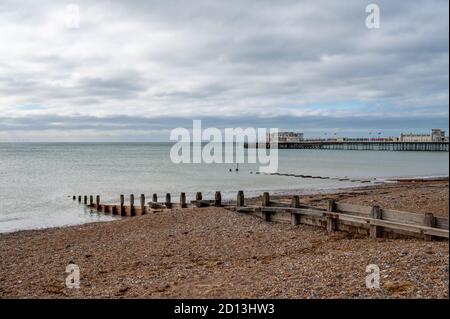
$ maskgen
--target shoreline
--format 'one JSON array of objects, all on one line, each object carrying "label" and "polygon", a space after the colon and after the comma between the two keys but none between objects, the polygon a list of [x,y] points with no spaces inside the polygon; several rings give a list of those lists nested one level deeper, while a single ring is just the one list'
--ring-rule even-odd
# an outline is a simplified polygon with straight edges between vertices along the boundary
[{"label": "shoreline", "polygon": [[[368,190],[375,190],[391,186],[400,185],[407,183],[413,183],[417,185],[417,183],[423,184],[437,182],[449,182],[449,176],[431,176],[429,177],[422,177],[408,178],[404,177],[381,181],[375,184],[365,185],[359,185],[344,187],[336,187],[317,189],[302,189],[270,190],[246,191],[246,194],[250,193],[253,194],[245,198],[250,202],[253,203],[258,200],[263,192],[268,191],[274,199],[284,199],[289,196],[297,195],[302,196],[320,196],[335,195],[344,192],[352,192]],[[43,231],[53,229],[63,229],[69,227],[76,227],[91,224],[113,223],[123,219],[120,217],[115,218],[117,219],[101,221],[88,221],[75,224],[71,224],[56,226],[36,228],[22,229],[0,232],[0,237],[4,234],[9,234],[23,232]],[[234,200],[224,200],[224,202],[230,202]]]},{"label": "shoreline", "polygon": [[[165,210],[110,222],[99,222],[73,226],[14,232],[0,235],[0,298],[246,298],[448,298],[448,241],[425,242],[419,239],[373,239],[343,232],[327,233],[325,229],[312,226],[269,223],[253,216],[237,213],[218,207]],[[329,198],[334,198],[351,203],[379,203],[384,206],[406,207],[408,211],[425,212],[431,210],[441,216],[448,216],[448,181],[389,184],[371,189],[347,190],[331,194],[301,195],[301,201],[310,205],[323,206]],[[365,287],[365,267],[370,264],[377,264],[381,272],[381,290],[370,290]],[[72,263],[79,265],[81,273],[81,289],[65,289],[65,268]],[[284,195],[286,201],[291,197]]]}]

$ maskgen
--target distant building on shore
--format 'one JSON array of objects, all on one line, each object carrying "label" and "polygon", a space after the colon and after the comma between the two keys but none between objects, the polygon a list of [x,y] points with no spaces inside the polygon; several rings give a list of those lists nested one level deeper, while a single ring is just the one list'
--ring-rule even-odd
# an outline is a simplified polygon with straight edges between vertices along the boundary
[{"label": "distant building on shore", "polygon": [[400,136],[400,141],[403,142],[442,142],[446,141],[445,133],[446,132],[440,129],[432,129],[431,134],[415,134],[411,133],[407,134],[402,133]]},{"label": "distant building on shore", "polygon": [[267,138],[268,142],[272,142],[276,140],[277,138],[279,143],[299,143],[303,141],[304,141],[304,135],[303,133],[291,132],[279,132],[277,133],[272,133],[268,134]]}]

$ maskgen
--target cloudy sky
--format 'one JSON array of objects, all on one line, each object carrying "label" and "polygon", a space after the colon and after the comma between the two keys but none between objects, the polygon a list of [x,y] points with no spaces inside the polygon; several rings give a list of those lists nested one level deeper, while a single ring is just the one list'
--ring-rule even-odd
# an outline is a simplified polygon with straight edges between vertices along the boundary
[{"label": "cloudy sky", "polygon": [[[190,127],[193,119],[203,119],[204,126],[229,127],[274,127],[304,131],[307,136],[351,135],[356,136],[373,134],[396,135],[403,131],[428,132],[433,126],[448,130],[449,80],[449,0],[413,1],[377,1],[381,11],[380,29],[367,29],[365,22],[367,1],[356,0],[344,1],[241,1],[179,0],[143,1],[48,1],[0,0],[0,141],[143,141],[168,140],[171,129],[179,126]],[[79,9],[79,26],[75,9]]]}]

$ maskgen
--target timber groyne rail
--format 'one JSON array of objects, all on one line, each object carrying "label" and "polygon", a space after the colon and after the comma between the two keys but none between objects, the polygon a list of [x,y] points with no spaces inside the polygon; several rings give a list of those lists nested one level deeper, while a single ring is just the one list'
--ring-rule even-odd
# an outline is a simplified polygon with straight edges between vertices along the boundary
[{"label": "timber groyne rail", "polygon": [[325,228],[329,232],[341,231],[355,234],[364,235],[374,238],[385,237],[389,238],[410,237],[420,238],[426,240],[449,238],[449,219],[437,216],[432,213],[419,214],[401,211],[374,206],[366,206],[356,205],[330,200],[326,208],[300,204],[300,196],[292,196],[291,203],[272,201],[268,192],[262,194],[260,205],[245,205],[244,191],[238,191],[236,201],[223,202],[221,194],[218,190],[212,200],[204,200],[201,192],[197,192],[194,200],[187,202],[185,193],[180,193],[179,202],[175,203],[171,201],[171,193],[166,193],[164,201],[158,202],[158,194],[152,194],[152,201],[147,203],[145,195],[141,194],[137,206],[133,193],[129,197],[129,204],[125,205],[125,195],[120,195],[118,204],[105,204],[100,202],[100,195],[72,196],[73,199],[100,213],[108,214],[126,217],[139,216],[148,213],[170,209],[199,208],[212,206],[221,207],[239,213],[258,217],[267,222],[289,223],[294,226],[302,224]]}]

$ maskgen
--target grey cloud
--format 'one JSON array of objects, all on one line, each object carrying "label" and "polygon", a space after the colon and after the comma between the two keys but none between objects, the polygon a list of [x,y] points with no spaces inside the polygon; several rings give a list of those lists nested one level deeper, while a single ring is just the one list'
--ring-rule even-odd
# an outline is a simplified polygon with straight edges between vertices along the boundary
[{"label": "grey cloud", "polygon": [[[94,5],[91,1],[79,0],[82,15],[80,30],[53,30],[48,39],[38,34],[33,44],[36,51],[23,52],[19,36],[10,40],[9,47],[17,52],[17,58],[0,62],[0,95],[7,104],[0,107],[9,117],[0,118],[0,130],[17,130],[31,127],[56,128],[67,130],[90,128],[99,130],[122,129],[132,123],[143,129],[170,127],[181,114],[190,119],[199,114],[215,126],[222,125],[221,116],[228,126],[236,126],[240,123],[292,123],[292,127],[318,130],[371,127],[388,130],[448,126],[448,70],[449,46],[448,0],[384,1],[377,1],[381,8],[381,29],[369,30],[364,26],[366,1],[294,1],[211,1],[207,0],[187,1],[99,1]],[[53,1],[5,1],[0,4],[0,18],[4,18],[4,25],[18,31],[27,26],[31,31],[48,22],[48,12],[63,11],[63,5]],[[44,114],[24,115],[24,110],[14,106],[39,103],[49,107]],[[333,105],[362,105],[354,115],[351,107],[341,107],[335,117]],[[312,118],[310,110],[315,109],[318,115]]]},{"label": "grey cloud", "polygon": [[[392,117],[378,116],[367,117],[359,116],[338,117],[334,116],[292,116],[288,117],[284,116],[264,117],[251,118],[232,116],[225,117],[221,116],[205,116],[196,118],[202,120],[203,128],[212,126],[221,129],[229,127],[241,127],[268,128],[275,127],[280,129],[299,130],[316,130],[316,129],[345,131],[351,128],[360,132],[365,132],[369,130],[407,130],[411,127],[421,130],[428,130],[436,126],[448,129],[448,122],[446,118],[430,116],[417,117],[413,116]],[[62,126],[68,130],[86,130],[90,129],[116,131],[127,130],[142,130],[152,131],[156,130],[169,131],[178,127],[192,128],[192,119],[185,117],[158,117],[114,116],[101,117],[89,116],[62,116],[49,115],[45,116],[34,116],[15,118],[0,117],[0,131],[36,131],[57,129]]]}]

